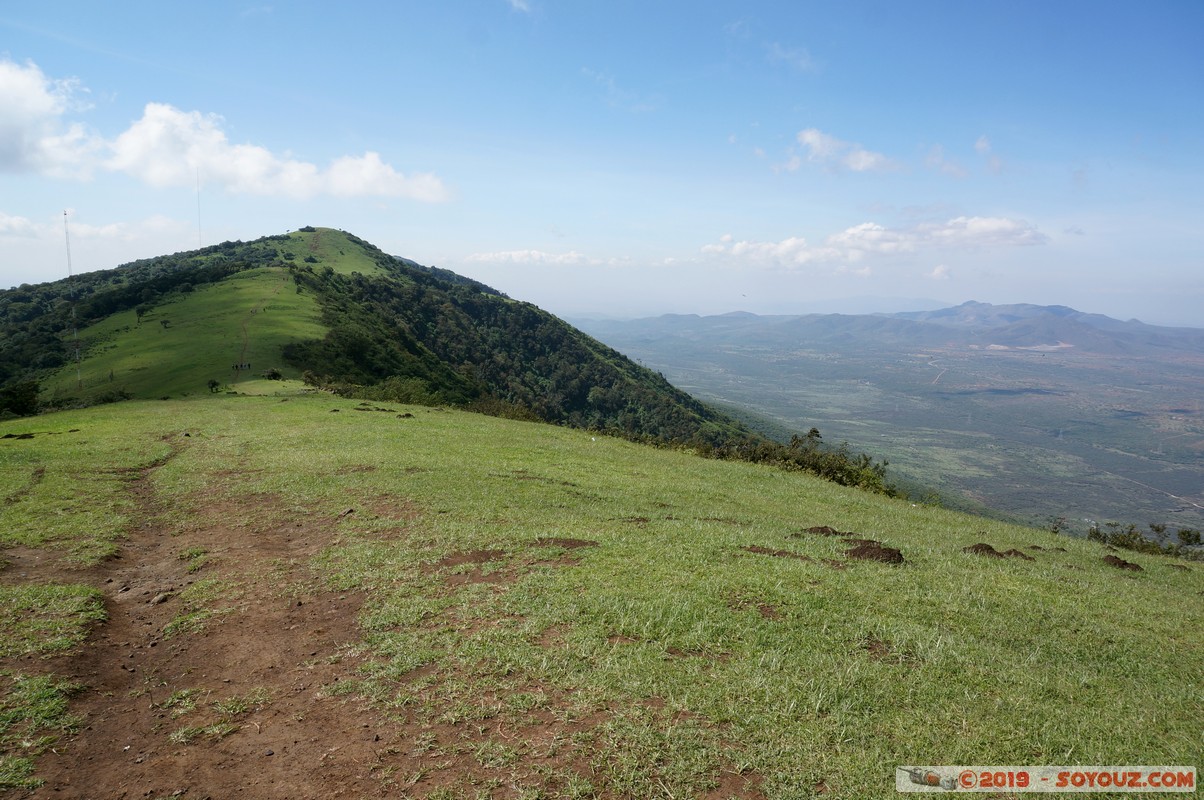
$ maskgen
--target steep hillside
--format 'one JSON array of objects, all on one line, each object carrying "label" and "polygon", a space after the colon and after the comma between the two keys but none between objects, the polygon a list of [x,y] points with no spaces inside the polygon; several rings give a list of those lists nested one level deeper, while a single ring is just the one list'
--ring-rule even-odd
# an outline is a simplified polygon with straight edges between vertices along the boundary
[{"label": "steep hillside", "polygon": [[0,788],[13,797],[318,797],[879,798],[893,796],[898,766],[912,764],[1200,764],[1199,684],[1204,678],[1203,570],[1162,557],[1111,552],[1101,545],[891,500],[763,466],[710,460],[559,427],[410,405],[373,403],[314,394],[288,397],[226,396],[129,402],[0,423]]},{"label": "steep hillside", "polygon": [[52,406],[130,398],[177,397],[214,391],[271,392],[280,387],[266,379],[306,379],[336,391],[383,399],[465,405],[557,423],[617,431],[629,436],[719,444],[749,437],[742,426],[671,386],[667,381],[533,305],[511,300],[487,286],[450,272],[389,255],[348,233],[308,226],[288,235],[222,245],[145,261],[40,286],[25,286],[0,294],[0,384],[40,379],[43,399]]}]

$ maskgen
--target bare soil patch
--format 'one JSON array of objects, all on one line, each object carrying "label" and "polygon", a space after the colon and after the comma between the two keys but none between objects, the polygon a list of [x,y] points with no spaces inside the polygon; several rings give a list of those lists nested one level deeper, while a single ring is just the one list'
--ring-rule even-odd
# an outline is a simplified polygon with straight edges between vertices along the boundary
[{"label": "bare soil patch", "polygon": [[846,551],[846,555],[849,559],[874,561],[891,564],[900,564],[906,562],[900,550],[894,548],[883,546],[875,542],[871,542],[858,545]]},{"label": "bare soil patch", "polygon": [[784,550],[770,548],[758,545],[750,545],[739,548],[742,550],[751,553],[758,554],[767,555],[775,557],[790,558],[806,561],[812,561],[813,559],[806,555]]},{"label": "bare soil patch", "polygon": [[1113,555],[1103,556],[1103,562],[1116,568],[1131,571],[1144,571],[1142,567],[1135,563],[1126,561]]},{"label": "bare soil patch", "polygon": [[1011,549],[1002,552],[998,551],[991,545],[987,543],[976,543],[978,544],[963,548],[963,552],[975,555],[994,558],[1017,558],[1028,561],[1035,561],[1035,558],[1017,549]]},{"label": "bare soil patch", "polygon": [[[65,572],[57,560],[22,551],[4,577],[7,582],[68,580],[96,584],[104,594],[108,620],[71,653],[54,658],[2,664],[7,669],[50,672],[83,684],[70,710],[81,719],[80,730],[37,759],[36,774],[46,785],[32,792],[15,790],[12,797],[133,798],[168,796],[282,798],[323,796],[367,797],[380,795],[382,784],[370,773],[380,761],[381,740],[399,735],[381,727],[378,716],[330,696],[330,689],[353,673],[357,662],[344,650],[360,637],[356,620],[362,597],[321,590],[304,561],[330,540],[320,533],[331,526],[293,518],[269,496],[257,495],[203,508],[193,529],[175,537],[159,524],[151,467],[132,479],[129,488],[138,505],[138,519],[116,557],[90,569]],[[170,633],[186,610],[184,598],[191,586],[220,575],[223,585],[237,587],[239,599],[217,598],[224,612],[198,623],[199,632]],[[180,553],[189,548],[203,548],[213,559],[195,572]]]},{"label": "bare soil patch", "polygon": [[867,637],[863,643],[863,647],[874,660],[887,660],[891,658],[893,653],[893,646],[891,642],[879,638],[872,635]]},{"label": "bare soil patch", "polygon": [[756,606],[758,612],[763,618],[773,620],[779,620],[783,619],[783,615],[779,609],[771,604],[763,602],[759,602]]},{"label": "bare soil patch", "polygon": [[570,549],[598,546],[599,542],[592,540],[588,540],[563,537],[540,537],[535,540],[536,546],[555,546]]},{"label": "bare soil patch", "polygon": [[[829,536],[849,536],[850,534],[841,532],[830,526],[822,525],[824,526],[815,526],[809,527],[800,532],[816,535]],[[797,536],[801,534],[797,533],[791,536]]]},{"label": "bare soil patch", "polygon": [[995,549],[992,545],[985,543],[977,543],[977,544],[963,548],[963,552],[976,555],[995,558],[1004,558],[1003,554]]}]

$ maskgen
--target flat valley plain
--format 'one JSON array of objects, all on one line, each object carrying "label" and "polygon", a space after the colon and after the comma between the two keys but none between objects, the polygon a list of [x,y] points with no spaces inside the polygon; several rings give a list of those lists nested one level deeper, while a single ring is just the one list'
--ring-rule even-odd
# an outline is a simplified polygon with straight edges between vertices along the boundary
[{"label": "flat valley plain", "polygon": [[1085,352],[1074,347],[1052,348],[969,346],[952,331],[949,344],[919,343],[860,333],[814,339],[764,334],[763,323],[745,324],[753,315],[731,315],[727,323],[684,322],[576,323],[601,340],[663,374],[677,386],[732,413],[745,409],[772,423],[769,432],[781,438],[816,427],[831,445],[847,441],[852,448],[890,461],[890,478],[917,492],[932,491],[948,506],[1039,525],[1064,517],[1063,528],[1083,534],[1093,521],[1204,529],[1204,353],[1137,347],[1132,354]]}]

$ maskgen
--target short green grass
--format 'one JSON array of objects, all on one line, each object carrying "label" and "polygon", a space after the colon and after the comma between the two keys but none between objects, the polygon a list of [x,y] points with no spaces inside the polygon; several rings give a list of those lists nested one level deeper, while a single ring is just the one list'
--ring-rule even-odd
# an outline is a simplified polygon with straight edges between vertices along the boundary
[{"label": "short green grass", "polygon": [[[361,247],[350,240],[345,232],[335,229],[318,227],[312,232],[295,231],[289,234],[289,241],[274,243],[282,254],[287,253],[293,256],[292,263],[311,266],[317,269],[328,267],[341,274],[360,273],[364,275],[377,275],[382,271]],[[314,258],[316,262],[306,262],[305,258]]]},{"label": "short green grass", "polygon": [[181,611],[165,626],[163,632],[166,639],[183,634],[201,632],[216,617],[233,612],[237,608],[233,605],[240,597],[239,585],[235,582],[218,578],[206,578],[193,583],[180,592],[177,598]]},{"label": "short green grass", "polygon": [[5,688],[0,698],[0,789],[35,788],[43,783],[35,776],[35,758],[54,744],[60,735],[74,731],[79,721],[68,711],[69,697],[82,689],[79,685],[50,675],[33,675],[0,672],[0,684]]},{"label": "short green grass", "polygon": [[100,593],[95,588],[79,585],[45,584],[25,584],[21,585],[0,585],[0,630],[5,634],[0,639],[0,656],[12,656],[55,653],[69,649],[84,639],[91,624],[105,619],[106,615]]},{"label": "short green grass", "polygon": [[[138,464],[188,430],[190,437],[150,475],[166,528],[187,529],[216,497],[265,498],[274,513],[320,524],[332,540],[311,564],[330,589],[364,592],[357,676],[328,688],[328,695],[363,697],[387,717],[400,713],[425,725],[520,731],[538,723],[549,735],[529,740],[483,735],[462,743],[432,742],[493,771],[519,770],[554,747],[593,767],[591,775],[557,773],[558,796],[699,796],[715,789],[724,774],[755,780],[768,798],[812,797],[823,787],[840,797],[885,797],[900,764],[1199,764],[1204,753],[1199,736],[1200,685],[1204,685],[1204,623],[1198,597],[1204,586],[1198,564],[1175,570],[1167,558],[1126,554],[1146,571],[1124,573],[1104,564],[1101,545],[872,495],[756,465],[718,462],[561,428],[430,408],[397,407],[394,413],[355,413],[356,402],[323,397],[219,397],[129,404],[38,418],[39,429],[81,428],[91,441],[128,440],[126,463]],[[824,561],[846,559],[840,539],[798,533],[812,525],[829,525],[902,549],[905,565],[853,562],[839,570]],[[27,486],[31,464],[54,464],[60,436],[0,441],[0,456],[14,452],[12,486]],[[226,606],[237,586],[198,581],[181,617]],[[1026,550],[1036,560],[986,559],[961,552],[976,542]],[[5,510],[47,508],[48,475]],[[80,449],[75,469],[100,468],[114,454],[105,448]],[[181,740],[226,735],[200,719],[180,729]],[[805,561],[747,552],[751,544],[806,555]],[[28,428],[30,421],[0,423],[0,433]],[[62,528],[85,537],[84,527],[68,521]]]},{"label": "short green grass", "polygon": [[[78,372],[72,363],[43,383],[43,397],[51,403],[68,397],[89,397],[122,390],[140,398],[176,397],[209,393],[208,380],[218,381],[221,391],[241,391],[245,383],[260,380],[263,372],[275,367],[287,378],[300,378],[300,372],[286,365],[281,355],[282,347],[289,342],[325,336],[315,298],[308,294],[299,294],[286,269],[279,267],[248,270],[216,284],[203,285],[188,294],[156,306],[139,321],[133,310],[119,313],[78,332],[87,349]],[[250,363],[251,369],[235,370],[233,365]]]},{"label": "short green grass", "polygon": [[168,436],[185,433],[186,420],[176,418],[166,406],[131,414],[124,408],[109,406],[85,412],[67,412],[6,423],[6,432],[33,434],[33,438],[4,440],[0,447],[0,490],[7,492],[0,506],[0,546],[54,547],[81,565],[93,564],[113,554],[124,532],[143,521],[134,518],[137,505],[130,488],[144,470],[170,457],[174,450]]}]

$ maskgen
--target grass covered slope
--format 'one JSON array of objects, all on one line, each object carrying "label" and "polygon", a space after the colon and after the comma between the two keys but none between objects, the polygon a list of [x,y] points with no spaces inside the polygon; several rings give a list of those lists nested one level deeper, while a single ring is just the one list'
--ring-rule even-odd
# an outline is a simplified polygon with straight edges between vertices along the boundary
[{"label": "grass covered slope", "polygon": [[58,408],[130,398],[182,397],[222,387],[248,392],[264,390],[249,384],[267,371],[320,384],[341,394],[410,402],[467,406],[495,413],[623,433],[629,437],[720,445],[753,439],[747,428],[673,387],[664,379],[550,314],[455,273],[392,256],[347,232],[307,226],[296,232],[151,259],[58,282],[0,292],[0,413],[31,414],[29,397],[41,383],[43,404]]},{"label": "grass covered slope", "polygon": [[[73,690],[74,722],[61,715],[21,735],[58,737],[53,751],[27,752],[12,735],[0,740],[14,783],[171,790],[224,797],[241,787],[253,796],[319,796],[340,788],[356,794],[420,797],[882,797],[893,793],[895,767],[905,764],[1199,764],[1199,687],[1204,679],[1204,622],[1197,596],[1204,588],[1199,565],[1128,554],[1143,571],[1117,570],[1100,545],[888,499],[762,466],[706,460],[568,429],[445,410],[312,397],[223,397],[126,404],[0,423],[0,449],[2,590],[79,598],[78,624],[97,626],[86,643],[33,662],[19,658],[31,628],[64,628],[62,605],[0,618],[0,677],[8,708],[34,708],[22,690],[35,677]],[[852,540],[805,530],[824,525],[901,551],[902,564],[855,560]],[[979,542],[1029,555],[995,558],[962,551]],[[103,591],[108,622],[87,598]],[[296,766],[321,760],[321,774]],[[105,561],[107,542],[123,557]]]},{"label": "grass covered slope", "polygon": [[[77,373],[74,364],[58,372],[43,386],[47,399],[52,405],[61,398],[116,391],[142,398],[206,393],[209,379],[233,389],[275,367],[288,377],[300,379],[300,371],[289,367],[281,355],[284,347],[293,341],[325,334],[314,297],[297,293],[285,268],[252,268],[158,304],[139,317],[134,310],[122,312],[80,331],[81,338],[92,344]],[[250,369],[234,369],[237,364],[250,364]]]}]

